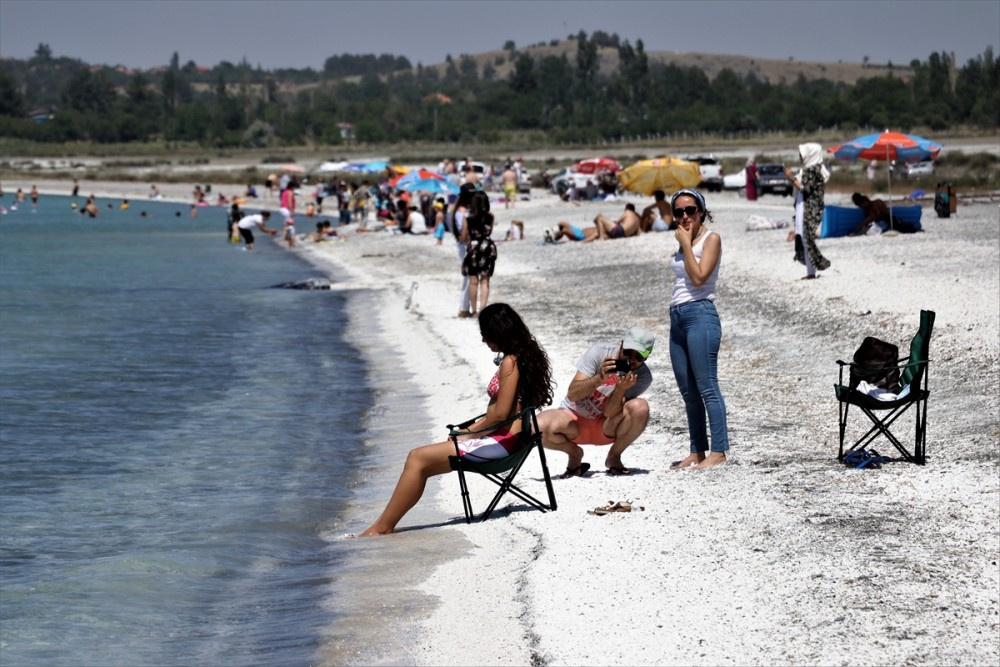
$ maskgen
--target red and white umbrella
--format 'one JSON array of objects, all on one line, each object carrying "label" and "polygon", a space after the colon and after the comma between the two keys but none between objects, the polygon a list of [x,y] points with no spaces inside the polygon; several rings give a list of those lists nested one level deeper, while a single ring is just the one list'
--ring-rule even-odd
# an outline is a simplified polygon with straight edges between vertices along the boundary
[{"label": "red and white umbrella", "polygon": [[622,168],[620,164],[615,159],[604,157],[595,157],[578,162],[574,166],[574,170],[583,174],[593,174],[599,172],[603,172],[618,173]]}]

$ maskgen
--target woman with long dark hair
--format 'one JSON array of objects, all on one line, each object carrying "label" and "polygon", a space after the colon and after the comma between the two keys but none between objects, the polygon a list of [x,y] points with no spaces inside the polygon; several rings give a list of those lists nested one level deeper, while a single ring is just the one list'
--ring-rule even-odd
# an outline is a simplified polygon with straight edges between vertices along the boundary
[{"label": "woman with long dark hair", "polygon": [[[458,445],[461,456],[477,461],[503,458],[515,450],[520,430],[520,420],[508,426],[499,426],[528,406],[541,407],[552,402],[552,381],[548,358],[518,314],[508,304],[496,303],[481,310],[478,320],[482,339],[491,351],[502,355],[498,369],[486,388],[489,401],[485,415],[468,427],[470,431],[494,430],[487,436],[459,438]],[[393,494],[381,515],[361,536],[390,534],[402,517],[420,500],[428,478],[451,471],[448,458],[456,454],[454,443],[449,440],[411,449]]]}]

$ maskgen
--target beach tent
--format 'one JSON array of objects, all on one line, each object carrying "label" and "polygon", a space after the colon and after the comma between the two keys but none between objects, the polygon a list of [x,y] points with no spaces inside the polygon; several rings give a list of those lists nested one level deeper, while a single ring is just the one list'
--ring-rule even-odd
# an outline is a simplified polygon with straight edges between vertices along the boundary
[{"label": "beach tent", "polygon": [[[834,206],[825,206],[822,218],[820,238],[826,238],[847,236],[858,227],[864,218],[863,210],[855,206],[848,207]],[[891,208],[891,215],[920,229],[921,225],[920,221],[922,213],[922,207],[918,205],[908,205]]]}]

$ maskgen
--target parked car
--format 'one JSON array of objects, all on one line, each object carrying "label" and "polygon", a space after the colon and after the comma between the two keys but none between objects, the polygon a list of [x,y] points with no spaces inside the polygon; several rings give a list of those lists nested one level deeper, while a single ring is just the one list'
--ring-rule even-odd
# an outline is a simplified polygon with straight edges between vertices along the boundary
[{"label": "parked car", "polygon": [[757,165],[758,194],[780,194],[784,196],[790,195],[793,190],[792,184],[784,173],[784,165],[775,163],[767,163]]},{"label": "parked car", "polygon": [[719,160],[713,155],[691,155],[682,157],[685,160],[695,162],[699,165],[699,169],[701,173],[701,181],[698,187],[712,192],[721,192],[724,186],[724,170]]},{"label": "parked car", "polygon": [[585,188],[588,182],[598,183],[600,178],[592,174],[584,174],[573,170],[569,167],[565,167],[558,172],[551,180],[550,190],[554,193],[561,196],[573,186],[581,190]]},{"label": "parked car", "polygon": [[917,178],[926,176],[930,176],[934,174],[934,165],[933,161],[906,162],[902,168],[903,175],[908,178]]},{"label": "parked car", "polygon": [[736,174],[728,174],[724,176],[723,184],[723,188],[727,190],[740,190],[746,187],[746,172],[745,167]]}]

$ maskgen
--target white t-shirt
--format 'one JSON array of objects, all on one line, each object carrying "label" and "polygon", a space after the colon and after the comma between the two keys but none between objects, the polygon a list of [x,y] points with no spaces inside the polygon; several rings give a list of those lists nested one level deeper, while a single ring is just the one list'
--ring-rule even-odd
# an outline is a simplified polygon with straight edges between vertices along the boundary
[{"label": "white t-shirt", "polygon": [[[715,286],[722,261],[721,248],[720,255],[714,269],[706,282],[700,286],[695,286],[691,281],[684,266],[684,256],[681,250],[674,255],[671,265],[674,276],[674,284],[670,306],[700,300],[709,300],[715,302]],[[713,230],[708,230],[697,244],[691,247],[695,258],[700,262],[702,255],[705,241],[713,234],[718,234]]]},{"label": "white t-shirt", "polygon": [[254,214],[243,217],[237,224],[240,229],[251,229],[259,225],[263,224],[263,216],[260,214]]},{"label": "white t-shirt", "polygon": [[416,228],[419,224],[422,228],[426,226],[426,221],[424,216],[421,212],[417,211],[411,211],[409,216],[410,218],[411,228]]},{"label": "white t-shirt", "polygon": [[[571,401],[565,396],[560,407],[571,411],[580,416],[590,419],[602,417],[607,402],[617,383],[618,377],[612,373],[602,385],[598,386],[590,396],[578,401]],[[619,343],[599,343],[591,346],[576,363],[577,371],[589,377],[597,375],[605,358],[617,356]],[[652,373],[644,362],[634,371],[637,377],[637,383],[625,393],[626,400],[636,398],[648,389],[652,382]]]}]

